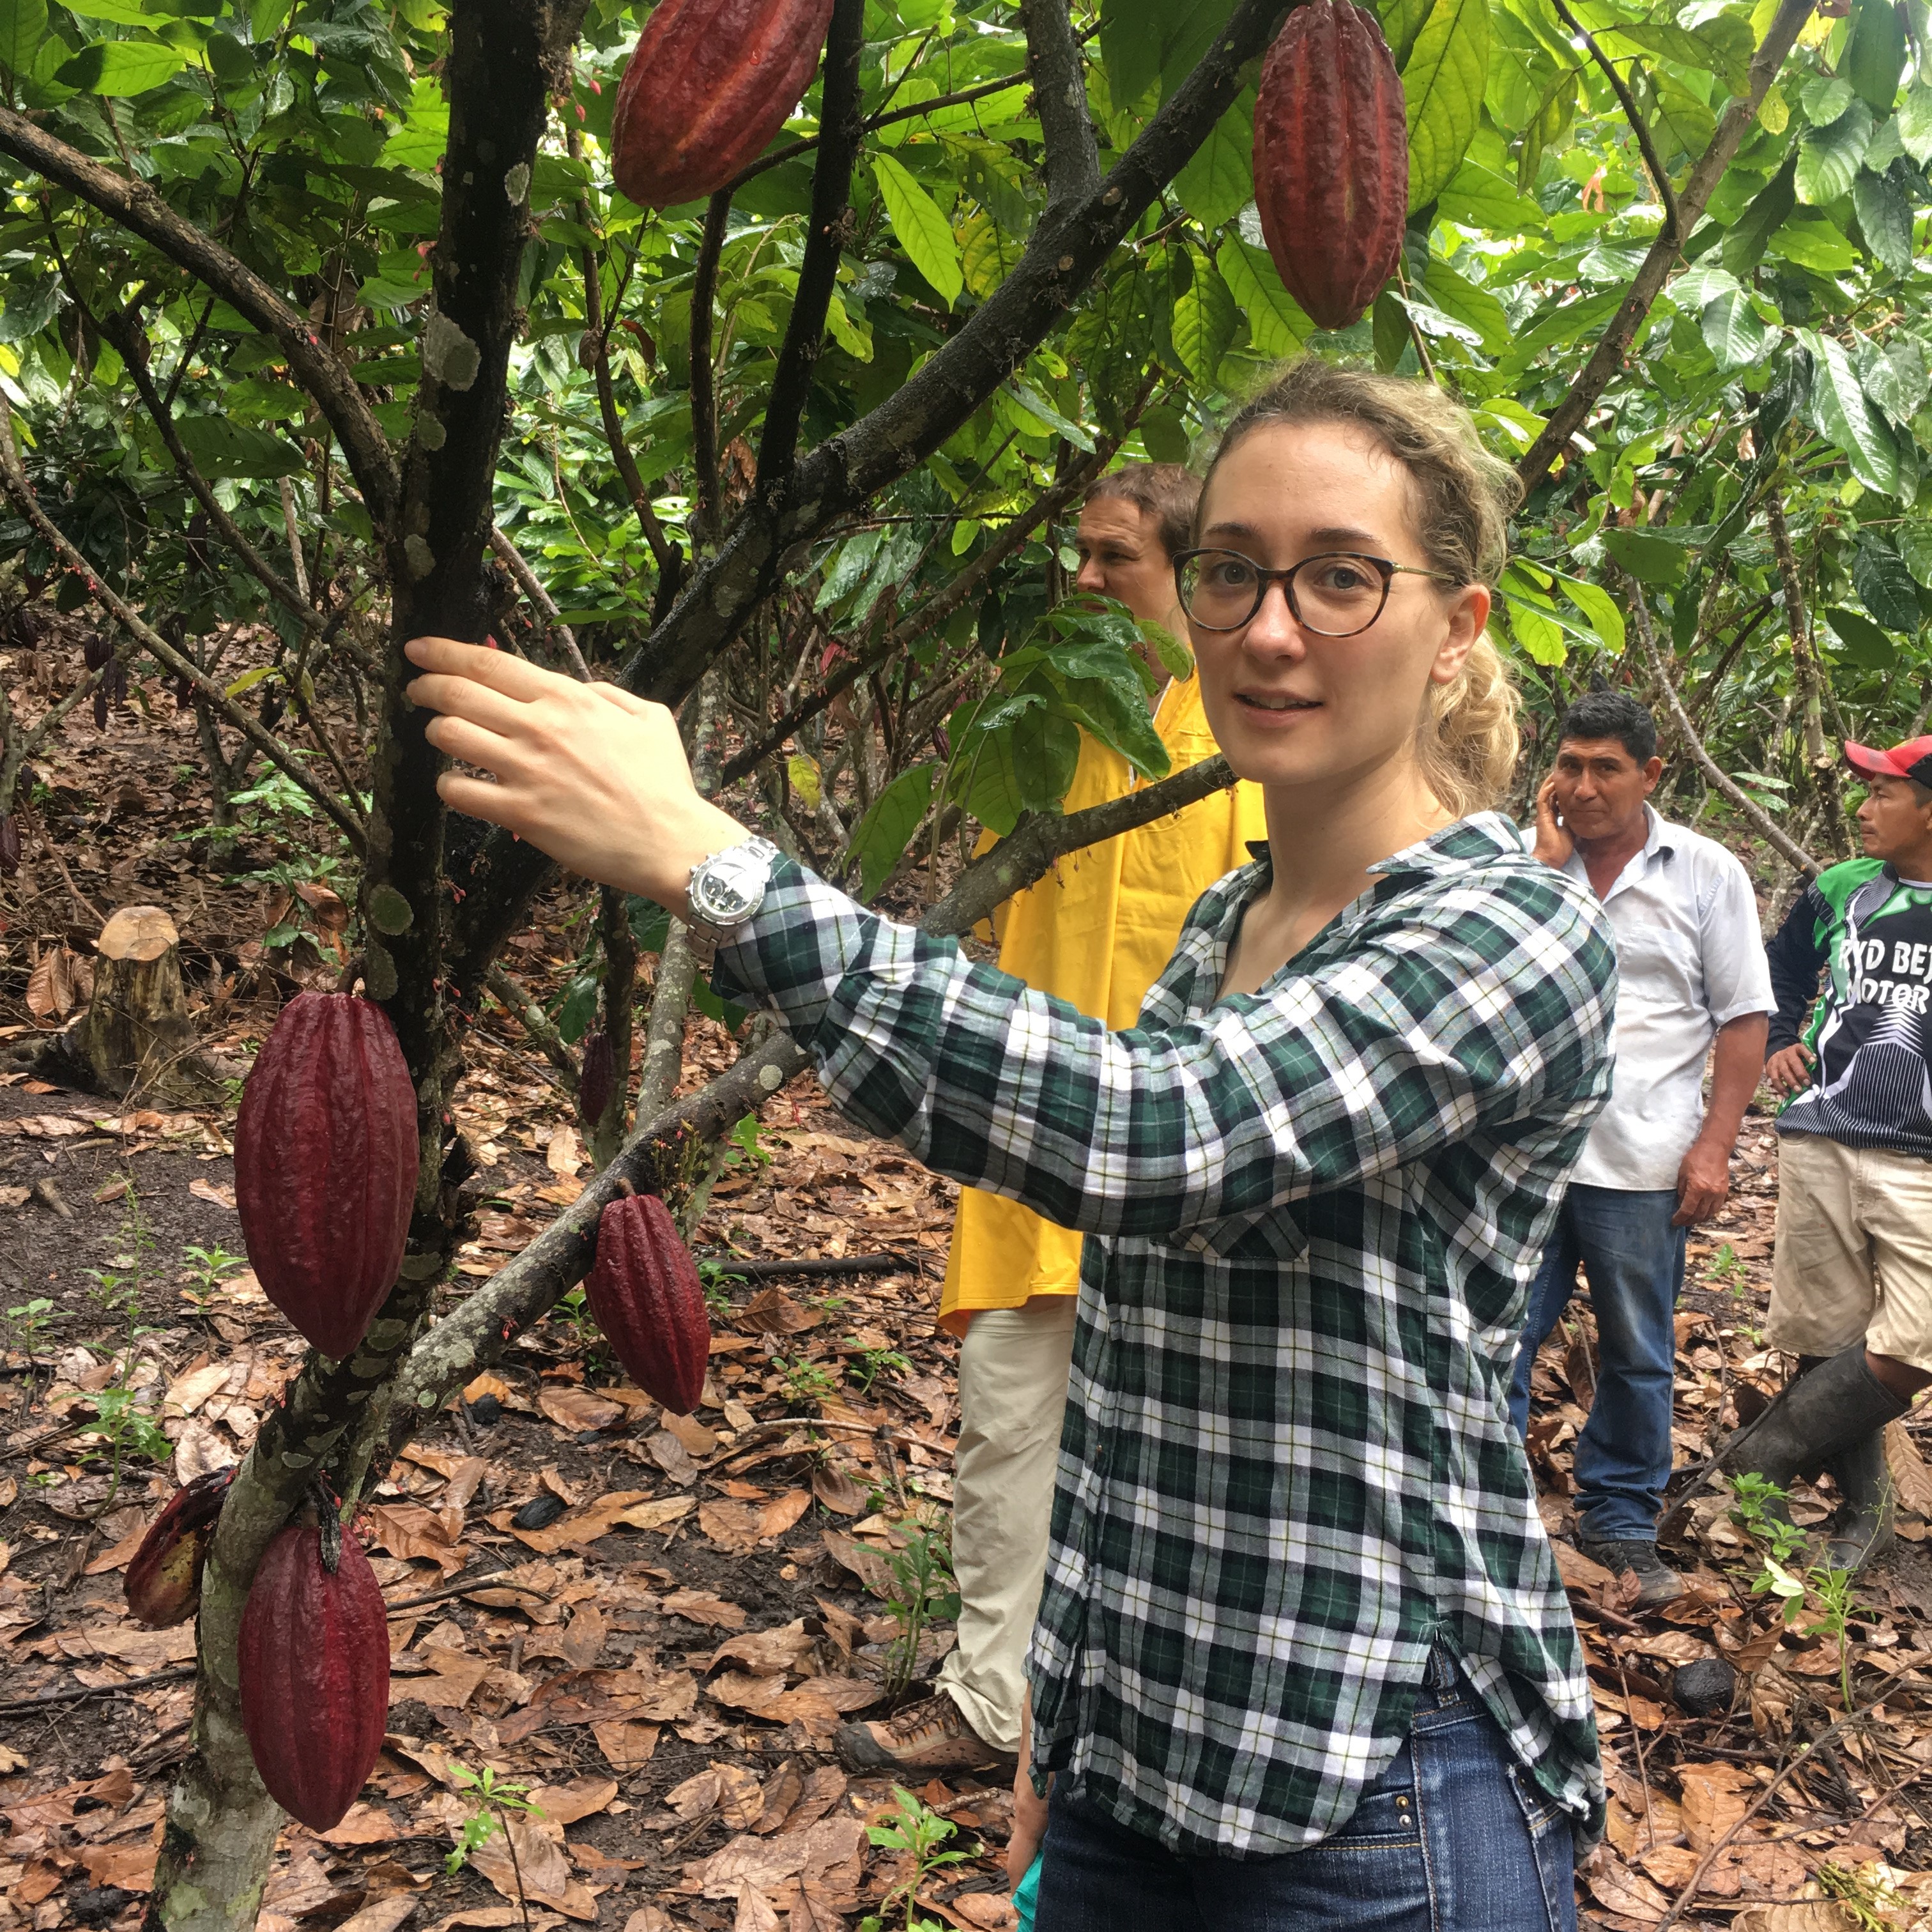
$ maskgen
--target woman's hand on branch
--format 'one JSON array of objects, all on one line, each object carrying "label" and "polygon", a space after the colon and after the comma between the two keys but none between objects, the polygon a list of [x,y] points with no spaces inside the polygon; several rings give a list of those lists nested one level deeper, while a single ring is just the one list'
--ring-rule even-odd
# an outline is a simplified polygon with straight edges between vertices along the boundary
[{"label": "woman's hand on branch", "polygon": [[424,672],[407,687],[412,702],[440,713],[427,728],[430,742],[447,755],[490,776],[446,770],[437,782],[450,808],[503,826],[584,877],[648,897],[681,914],[692,866],[749,836],[741,825],[696,792],[673,713],[607,683],[581,683],[539,668],[506,652],[435,637],[410,640],[406,653]]}]

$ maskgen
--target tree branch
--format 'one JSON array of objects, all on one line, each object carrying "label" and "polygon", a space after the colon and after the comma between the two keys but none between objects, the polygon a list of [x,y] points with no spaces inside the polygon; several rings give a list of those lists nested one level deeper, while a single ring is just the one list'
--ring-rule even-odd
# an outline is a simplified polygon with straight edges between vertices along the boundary
[{"label": "tree branch", "polygon": [[712,311],[719,259],[727,232],[730,198],[729,189],[714,193],[709,202],[692,286],[688,357],[694,466],[697,474],[694,521],[706,540],[716,535],[720,499],[715,376],[712,359]]},{"label": "tree branch", "polygon": [[1712,756],[1684,710],[1655,635],[1652,618],[1640,585],[1626,576],[1622,578],[1638,639],[1665,698],[1674,722],[1687,748],[1715,788],[1738,810],[1762,837],[1808,878],[1822,870],[1821,862],[1791,839],[1768,814],[1742,790]]},{"label": "tree branch", "polygon": [[1711,142],[1688,172],[1676,200],[1678,226],[1674,231],[1668,222],[1651,248],[1623,302],[1588,362],[1516,468],[1526,493],[1541,483],[1622,365],[1625,354],[1676,261],[1680,237],[1694,230],[1747,133],[1785,57],[1816,4],[1816,0],[1784,0],[1750,64],[1748,94],[1728,101],[1719,117]]},{"label": "tree branch", "polygon": [[580,680],[589,682],[592,678],[572,628],[562,621],[559,609],[510,538],[500,528],[492,524],[489,540],[493,552],[507,569],[538,614],[546,631],[557,638]]},{"label": "tree branch", "polygon": [[1041,124],[1048,192],[1046,219],[1092,196],[1101,178],[1096,141],[1088,106],[1079,39],[1074,32],[1066,0],[1023,0],[1022,14],[1036,112]]},{"label": "tree branch", "polygon": [[1558,16],[1581,42],[1607,80],[1620,104],[1657,188],[1665,214],[1665,221],[1657,241],[1676,245],[1681,242],[1682,233],[1676,202],[1668,176],[1655,149],[1648,125],[1625,80],[1563,0],[1551,0]]},{"label": "tree branch", "polygon": [[24,115],[0,105],[0,148],[49,180],[80,196],[194,274],[278,343],[287,359],[291,373],[317,404],[341,445],[371,516],[380,526],[388,524],[397,508],[400,483],[386,439],[349,370],[320,343],[303,316],[238,258],[173,210],[148,184],[118,174],[49,134]]},{"label": "tree branch", "polygon": [[824,55],[820,144],[814,173],[807,239],[785,334],[768,392],[756,483],[760,493],[776,504],[792,475],[803,410],[820,346],[843,245],[847,238],[850,176],[860,147],[860,58],[863,46],[864,0],[836,0]]},{"label": "tree branch", "polygon": [[347,836],[358,853],[367,849],[367,830],[359,816],[296,760],[292,752],[227,697],[220,686],[146,622],[140,615],[102,580],[88,560],[45,513],[22,467],[14,436],[10,409],[0,402],[0,478],[33,526],[62,561],[84,579],[90,593],[163,667],[200,692],[205,700],[299,787]]}]

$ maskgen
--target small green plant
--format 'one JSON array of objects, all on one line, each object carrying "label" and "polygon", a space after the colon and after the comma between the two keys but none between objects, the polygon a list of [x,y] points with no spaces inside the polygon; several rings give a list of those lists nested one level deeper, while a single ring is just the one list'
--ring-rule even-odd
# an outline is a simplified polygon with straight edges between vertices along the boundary
[{"label": "small green plant", "polygon": [[1812,1628],[1834,1638],[1838,1646],[1840,1681],[1845,1712],[1849,1715],[1852,1709],[1850,1652],[1850,1624],[1866,1607],[1854,1594],[1855,1572],[1849,1568],[1840,1569],[1820,1565],[1810,1570],[1808,1581],[1820,1608]]},{"label": "small green plant", "polygon": [[[859,1932],[888,1932],[887,1919],[892,1918],[897,1932],[944,1932],[944,1928],[917,1913],[917,1897],[921,1888],[933,1875],[976,1855],[947,1845],[958,1828],[903,1787],[893,1786],[895,1809],[868,1829],[868,1839],[876,1848],[908,1855],[907,1875],[882,1899],[880,1912],[862,1919]],[[896,1916],[903,1906],[903,1921]]]},{"label": "small green plant", "polygon": [[1872,1882],[1850,1868],[1828,1861],[1818,1865],[1815,1875],[1822,1888],[1849,1913],[1862,1932],[1888,1932],[1899,1922],[1899,1908],[1906,1903],[1896,1886],[1888,1882]]},{"label": "small green plant", "polygon": [[910,1528],[904,1546],[890,1552],[885,1559],[894,1580],[886,1606],[899,1627],[887,1651],[884,1682],[889,1697],[903,1694],[916,1676],[920,1640],[933,1619],[950,1620],[958,1616],[961,1598],[952,1566],[948,1521],[938,1526],[921,1524]]},{"label": "small green plant", "polygon": [[836,1394],[840,1384],[837,1372],[802,1356],[790,1359],[775,1355],[772,1364],[784,1379],[788,1400],[794,1404],[803,1405],[820,1401]]},{"label": "small green plant", "polygon": [[902,1352],[889,1347],[865,1348],[857,1346],[855,1338],[848,1337],[847,1344],[854,1358],[848,1364],[848,1372],[859,1393],[868,1392],[880,1373],[910,1374],[914,1364]]},{"label": "small green plant", "polygon": [[1715,1253],[1704,1263],[1702,1273],[1706,1282],[1727,1287],[1735,1294],[1742,1291],[1746,1276],[1745,1265],[1729,1241],[1720,1244]]},{"label": "small green plant", "polygon": [[[1770,1558],[1780,1564],[1786,1564],[1804,1548],[1805,1533],[1789,1518],[1785,1490],[1756,1472],[1744,1472],[1732,1478],[1732,1517],[1753,1538],[1767,1548]],[[1772,1587],[1761,1582],[1760,1588]]]},{"label": "small green plant", "polygon": [[494,1768],[486,1765],[479,1773],[452,1760],[449,1766],[450,1780],[466,1798],[470,1808],[456,1842],[446,1858],[446,1872],[452,1876],[500,1828],[509,1856],[524,1927],[530,1926],[529,1911],[514,1837],[506,1829],[508,1814],[542,1816],[542,1808],[530,1801],[528,1785],[498,1778]]},{"label": "small green plant", "polygon": [[216,1290],[228,1276],[247,1266],[246,1256],[230,1255],[218,1244],[212,1250],[191,1244],[184,1246],[182,1279],[188,1284],[183,1293],[199,1307],[212,1298]]},{"label": "small green plant", "polygon": [[96,1516],[110,1508],[118,1492],[124,1459],[130,1454],[165,1463],[174,1448],[135,1390],[138,1342],[155,1330],[142,1321],[142,1288],[154,1276],[154,1240],[140,1208],[139,1197],[130,1177],[122,1196],[128,1205],[121,1232],[126,1251],[112,1256],[109,1268],[84,1270],[95,1284],[89,1293],[122,1331],[111,1381],[92,1396],[95,1416],[76,1432],[98,1438],[110,1454],[112,1474],[109,1491]]},{"label": "small green plant", "polygon": [[38,1298],[6,1310],[8,1335],[10,1345],[18,1348],[28,1356],[30,1370],[38,1370],[37,1354],[54,1317],[54,1304],[46,1298]]},{"label": "small green plant", "polygon": [[714,1258],[700,1258],[698,1263],[700,1281],[708,1311],[714,1316],[724,1316],[730,1312],[730,1283],[742,1283],[746,1277],[732,1272],[727,1264]]}]

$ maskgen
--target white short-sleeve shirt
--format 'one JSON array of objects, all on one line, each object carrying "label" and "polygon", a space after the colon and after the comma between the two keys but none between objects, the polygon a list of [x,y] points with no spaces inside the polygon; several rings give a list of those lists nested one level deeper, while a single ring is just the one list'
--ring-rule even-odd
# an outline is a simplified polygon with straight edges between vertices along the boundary
[{"label": "white short-sleeve shirt", "polygon": [[[1734,1018],[1775,1010],[1754,891],[1741,862],[1716,842],[1666,820],[1647,805],[1648,839],[1612,886],[1603,903],[1616,937],[1618,964],[1612,1096],[1594,1126],[1572,1178],[1573,1183],[1629,1191],[1674,1190],[1681,1162],[1702,1124],[1702,1074],[1715,1031]],[[1574,852],[1562,870],[1588,885],[1583,856]]]}]

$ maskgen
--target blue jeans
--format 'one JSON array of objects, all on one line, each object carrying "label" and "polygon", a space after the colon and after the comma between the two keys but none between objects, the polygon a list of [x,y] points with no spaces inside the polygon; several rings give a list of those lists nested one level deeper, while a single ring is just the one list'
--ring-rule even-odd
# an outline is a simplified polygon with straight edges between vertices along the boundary
[{"label": "blue jeans", "polygon": [[1300,1852],[1252,1858],[1176,1854],[1056,1790],[1049,1812],[1035,1922],[1037,1932],[1574,1932],[1574,1841],[1570,1819],[1544,1798],[1511,1758],[1501,1732],[1454,1669],[1437,1653],[1406,1743],[1382,1775],[1366,1787],[1354,1815],[1339,1832]]},{"label": "blue jeans", "polygon": [[1580,1261],[1586,1274],[1600,1344],[1596,1387],[1590,1414],[1575,1449],[1576,1507],[1582,1534],[1594,1540],[1654,1540],[1655,1523],[1672,1466],[1671,1429],[1676,1347],[1673,1316],[1684,1268],[1686,1229],[1670,1226],[1678,1204],[1676,1191],[1632,1191],[1574,1184],[1569,1189],[1530,1298],[1528,1318],[1520,1343],[1510,1390],[1510,1414],[1520,1435],[1526,1431],[1532,1366],[1539,1347],[1555,1328],[1573,1293]]}]

